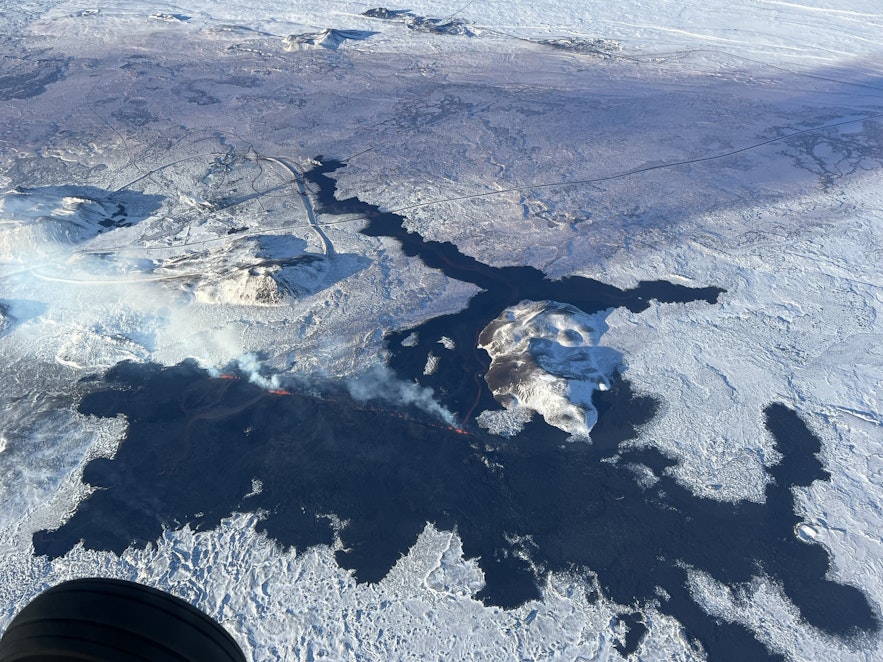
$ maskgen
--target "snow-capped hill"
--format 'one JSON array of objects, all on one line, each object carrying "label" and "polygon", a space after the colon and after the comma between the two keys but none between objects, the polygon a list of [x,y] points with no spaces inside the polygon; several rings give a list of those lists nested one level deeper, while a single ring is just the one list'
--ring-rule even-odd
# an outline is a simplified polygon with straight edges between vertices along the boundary
[{"label": "snow-capped hill", "polygon": [[[308,297],[358,272],[367,264],[367,260],[351,254],[339,254],[325,255],[305,252],[306,242],[288,235],[278,236],[263,236],[225,248],[217,254],[204,258],[199,269],[202,274],[195,287],[195,300],[201,303],[229,305],[264,306],[280,306],[290,304],[293,299]],[[186,269],[193,270],[194,264],[186,263]]]},{"label": "snow-capped hill", "polygon": [[255,266],[257,267],[235,269],[220,276],[210,276],[200,281],[195,291],[195,300],[201,303],[237,305],[278,306],[287,302],[287,294],[280,286],[275,276],[281,267],[275,266],[267,267]]},{"label": "snow-capped hill", "polygon": [[479,346],[487,351],[492,359],[486,380],[496,399],[509,410],[521,409],[541,414],[547,422],[581,439],[586,439],[597,420],[597,412],[591,401],[594,390],[608,390],[610,377],[620,362],[620,353],[598,344],[606,329],[606,312],[589,315],[570,305],[554,302],[524,301],[507,309],[484,329],[479,338]]},{"label": "snow-capped hill", "polygon": [[291,51],[312,48],[324,48],[330,50],[336,50],[348,40],[357,41],[367,39],[374,33],[370,31],[326,29],[320,32],[288,35],[284,40],[286,50]]},{"label": "snow-capped hill", "polygon": [[62,248],[83,242],[111,228],[130,226],[142,217],[131,219],[124,203],[111,199],[106,192],[89,187],[59,187],[17,188],[0,194],[0,261],[21,263],[30,258],[53,254]]}]

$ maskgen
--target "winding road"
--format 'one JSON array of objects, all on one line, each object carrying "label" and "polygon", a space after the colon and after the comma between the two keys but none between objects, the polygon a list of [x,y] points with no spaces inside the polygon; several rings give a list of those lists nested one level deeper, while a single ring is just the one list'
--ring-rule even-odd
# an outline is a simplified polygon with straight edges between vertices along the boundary
[{"label": "winding road", "polygon": [[257,159],[274,163],[287,170],[293,176],[306,211],[310,225],[316,233],[323,245],[323,251],[326,256],[333,256],[335,252],[334,246],[322,228],[319,222],[307,191],[305,182],[302,173],[293,165],[279,157],[262,156]]}]

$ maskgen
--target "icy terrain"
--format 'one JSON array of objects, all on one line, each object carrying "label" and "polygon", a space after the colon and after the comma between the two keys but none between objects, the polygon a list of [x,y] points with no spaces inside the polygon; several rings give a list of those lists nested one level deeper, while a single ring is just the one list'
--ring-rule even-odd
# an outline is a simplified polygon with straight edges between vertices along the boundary
[{"label": "icy terrain", "polygon": [[[78,545],[54,558],[34,554],[33,535],[63,526],[96,488],[81,478],[95,458],[113,458],[129,429],[126,418],[85,415],[77,408],[106,370],[123,362],[172,366],[191,358],[215,376],[235,372],[273,390],[340,382],[364,408],[397,405],[419,424],[476,430],[493,429],[502,444],[542,418],[586,444],[600,418],[593,399],[621,379],[660,406],[607,461],[649,490],[669,479],[709,502],[756,507],[767,499],[783,458],[762,414],[773,401],[793,409],[822,443],[818,457],[830,477],[796,484],[794,540],[830,555],[829,580],[862,590],[879,621],[883,602],[883,413],[883,184],[883,13],[876,2],[584,3],[474,2],[458,8],[424,0],[399,6],[309,1],[279,7],[248,1],[82,2],[4,3],[0,25],[0,514],[0,628],[40,590],[65,578],[97,574],[143,581],[186,597],[225,624],[253,660],[338,659],[706,659],[706,646],[671,615],[663,577],[655,599],[618,603],[603,591],[600,567],[566,573],[541,567],[531,557],[532,540],[509,541],[541,580],[539,597],[511,610],[481,602],[485,573],[459,532],[427,522],[411,548],[378,583],[362,583],[336,560],[344,541],[287,550],[262,529],[263,516],[247,506],[265,488],[257,477],[242,490],[240,509],[207,531],[169,521],[160,539],[114,552]],[[582,275],[626,291],[647,280],[726,290],[715,303],[654,300],[585,312],[561,303],[533,301],[495,312],[483,338],[433,337],[413,381],[399,379],[385,366],[395,349],[385,338],[464,311],[483,285],[426,265],[389,234],[366,234],[367,214],[327,210],[307,175],[323,156],[340,160],[336,196],[404,216],[405,228],[489,267],[530,266],[555,279]],[[673,559],[689,578],[684,591],[708,618],[741,625],[771,653],[797,660],[874,660],[883,657],[879,627],[841,638],[809,624],[782,579],[758,567],[750,581],[730,584],[706,569]],[[466,348],[491,368],[480,378],[507,407],[457,407],[430,386]],[[651,450],[673,460],[661,468],[627,458]]]}]

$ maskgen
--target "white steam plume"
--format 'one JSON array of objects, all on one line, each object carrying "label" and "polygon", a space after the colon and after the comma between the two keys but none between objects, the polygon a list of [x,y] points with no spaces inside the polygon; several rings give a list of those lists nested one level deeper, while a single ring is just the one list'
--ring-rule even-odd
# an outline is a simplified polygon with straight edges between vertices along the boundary
[{"label": "white steam plume", "polygon": [[262,366],[256,354],[248,353],[239,357],[235,362],[239,370],[243,372],[251,382],[266,389],[277,389],[281,388],[279,375],[275,374],[268,376],[262,373],[261,368]]},{"label": "white steam plume", "polygon": [[430,414],[439,418],[449,425],[456,426],[455,416],[435,400],[433,389],[414,383],[410,383],[399,380],[391,369],[381,364],[376,364],[365,372],[353,379],[347,382],[348,391],[353,398],[360,401],[379,399],[405,406],[413,405]]}]

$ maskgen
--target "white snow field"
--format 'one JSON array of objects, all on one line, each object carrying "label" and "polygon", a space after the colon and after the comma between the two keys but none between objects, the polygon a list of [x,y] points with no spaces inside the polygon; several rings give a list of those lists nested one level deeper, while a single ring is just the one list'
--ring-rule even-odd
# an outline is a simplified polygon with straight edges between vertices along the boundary
[{"label": "white snow field", "polygon": [[[428,525],[411,550],[378,585],[358,584],[325,546],[287,553],[254,528],[261,514],[235,514],[213,531],[167,530],[157,543],[116,555],[77,547],[55,560],[33,555],[32,534],[67,522],[90,489],[80,479],[89,459],[115,454],[127,421],[83,416],[76,407],[90,384],[79,381],[125,360],[173,365],[190,357],[214,372],[235,363],[274,389],[288,377],[350,380],[354,394],[380,374],[390,398],[428,400],[432,395],[412,384],[388,385],[384,335],[463,308],[478,289],[408,257],[395,240],[359,234],[364,218],[323,214],[302,174],[319,154],[342,160],[337,191],[406,216],[407,228],[494,266],[529,265],[555,278],[582,274],[624,289],[650,279],[726,290],[716,305],[652,303],[641,313],[615,308],[590,316],[572,310],[538,321],[559,303],[527,302],[497,321],[489,354],[527,363],[532,377],[500,388],[524,410],[481,414],[484,427],[512,435],[536,412],[574,435],[571,443],[591,443],[592,394],[619,368],[635,390],[664,402],[632,445],[657,448],[679,461],[669,472],[697,495],[719,500],[761,502],[778,455],[760,412],[774,400],[794,409],[822,441],[820,459],[832,478],[795,489],[803,522],[793,534],[831,553],[831,580],[862,588],[880,619],[883,590],[883,6],[873,0],[747,0],[743,2],[540,2],[477,0],[459,5],[422,0],[386,8],[411,12],[386,19],[362,15],[376,4],[350,1],[1,2],[0,29],[0,631],[37,593],[64,579],[98,574],[140,581],[182,596],[221,621],[252,660],[617,660],[626,633],[616,614],[640,608],[647,630],[633,660],[703,660],[706,653],[656,607],[587,599],[586,577],[547,574],[540,599],[509,611],[476,600],[484,578],[474,559],[464,558],[458,533]],[[772,650],[792,660],[881,660],[880,633],[844,643],[805,624],[776,581],[759,570],[752,585],[739,592],[692,568],[689,590],[704,610],[723,621],[742,623]],[[455,22],[449,31],[434,31],[421,17]],[[441,403],[423,407],[449,417]]]}]

